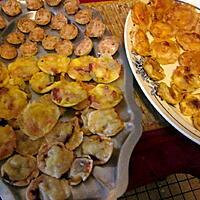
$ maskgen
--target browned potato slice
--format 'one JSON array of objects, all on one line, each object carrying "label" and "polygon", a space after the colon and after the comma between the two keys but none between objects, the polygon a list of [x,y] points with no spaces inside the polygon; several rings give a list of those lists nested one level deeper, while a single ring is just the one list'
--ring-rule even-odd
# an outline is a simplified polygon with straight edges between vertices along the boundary
[{"label": "browned potato slice", "polygon": [[62,0],[45,0],[48,5],[51,6],[56,6],[60,4]]},{"label": "browned potato slice", "polygon": [[47,144],[43,144],[40,148],[37,156],[37,160],[38,168],[44,173],[53,177],[58,178],[59,178],[70,169],[72,163],[74,158],[73,152],[65,148],[64,144],[57,142],[55,143]]},{"label": "browned potato slice", "polygon": [[199,112],[200,112],[200,93],[196,94],[188,94],[185,96],[184,97],[180,103],[180,110],[182,114],[187,116],[191,116]]},{"label": "browned potato slice", "polygon": [[16,135],[14,131],[11,126],[7,125],[5,127],[1,126],[0,127],[0,134],[1,132],[0,137],[0,160],[2,160],[8,157],[13,154],[15,147],[16,149]]},{"label": "browned potato slice", "polygon": [[86,36],[90,37],[94,38],[92,37],[99,38],[97,37],[102,37],[106,29],[106,27],[104,23],[103,24],[102,20],[96,17],[97,18],[92,19],[89,23],[89,24],[86,25],[86,30],[85,32]]},{"label": "browned potato slice", "polygon": [[63,13],[59,13],[57,14],[52,16],[50,26],[52,29],[59,30],[66,24],[67,24],[68,20]]},{"label": "browned potato slice", "polygon": [[57,82],[57,84],[55,88],[53,89],[51,93],[52,97],[52,101],[56,104],[60,106],[66,107],[70,107],[76,105],[84,100],[88,98],[87,91],[77,82],[69,82],[62,80],[64,81]]},{"label": "browned potato slice", "polygon": [[150,57],[147,57],[145,60],[145,61],[143,65],[143,67],[146,72],[151,79],[157,81],[161,80],[165,78],[165,74],[163,69],[158,62]]},{"label": "browned potato slice", "polygon": [[36,25],[35,21],[32,20],[28,18],[22,17],[24,18],[20,18],[17,23],[17,27],[20,31],[24,33],[28,33],[36,27]]},{"label": "browned potato slice", "polygon": [[145,32],[140,29],[139,28],[136,32],[132,32],[131,34],[132,46],[132,51],[137,53],[142,56],[148,56],[150,53],[150,46],[149,41],[146,34],[145,33]]},{"label": "browned potato slice", "polygon": [[4,29],[7,25],[6,21],[5,20],[1,14],[0,17],[0,29]]},{"label": "browned potato slice", "polygon": [[44,3],[43,0],[26,0],[27,8],[30,10],[37,10],[43,7]]},{"label": "browned potato slice", "polygon": [[55,46],[55,50],[59,55],[70,56],[73,52],[73,43],[71,41],[67,40],[61,40],[57,42]]},{"label": "browned potato slice", "polygon": [[19,2],[16,0],[9,0],[5,1],[2,5],[2,9],[4,12],[6,14],[10,16],[15,16],[21,13],[22,9],[21,11],[21,7],[20,2]]},{"label": "browned potato slice", "polygon": [[59,41],[60,40],[58,36],[52,35],[47,35],[43,38],[42,43],[42,47],[43,45],[44,49],[49,50],[54,50],[56,45]]},{"label": "browned potato slice", "polygon": [[151,24],[152,20],[152,14],[149,8],[145,3],[141,2],[138,2],[134,4],[132,11],[132,19],[135,24],[139,25],[140,29],[145,30],[143,31],[147,31],[149,28]]},{"label": "browned potato slice", "polygon": [[123,98],[122,93],[122,91],[117,87],[110,85],[103,84],[99,84],[94,88],[90,91],[90,93],[91,107],[97,109],[105,109],[114,107],[121,102],[122,98]]},{"label": "browned potato slice", "polygon": [[167,64],[172,64],[176,62],[180,54],[180,50],[178,46],[174,41],[170,40],[158,41],[160,40],[155,40],[150,44],[151,52],[152,57],[156,59],[159,63],[164,65]]},{"label": "browned potato slice", "polygon": [[101,57],[95,60],[94,59],[94,64],[91,65],[91,75],[94,81],[98,83],[110,83],[118,79],[120,75],[121,69],[121,64],[112,58],[112,56],[105,55]]},{"label": "browned potato slice", "polygon": [[80,4],[79,0],[65,0],[64,2],[64,6],[65,10],[69,16],[70,15],[74,14],[78,11],[79,7],[79,3]]},{"label": "browned potato slice", "polygon": [[193,116],[192,114],[192,119],[194,127],[200,131],[200,112],[195,113]]},{"label": "browned potato slice", "polygon": [[55,75],[64,72],[65,74],[68,70],[68,66],[70,62],[70,58],[68,58],[62,55],[54,54],[47,54],[43,56],[38,60],[38,67],[44,72],[51,75]]},{"label": "browned potato slice", "polygon": [[[26,191],[26,199],[29,200],[36,200],[41,198],[41,196],[45,198],[46,199],[56,200],[60,200],[69,199],[69,198],[71,194],[71,190],[69,186],[68,181],[65,179],[58,179],[42,174],[42,175],[35,179],[31,181]],[[53,186],[54,187],[49,187],[49,186]]]},{"label": "browned potato slice", "polygon": [[175,31],[173,27],[169,24],[165,22],[159,21],[155,22],[154,21],[150,27],[150,31],[153,36],[153,37],[158,38],[164,39],[168,39],[174,36],[175,35]]},{"label": "browned potato slice", "polygon": [[196,33],[192,32],[194,33],[179,32],[176,36],[176,39],[177,41],[183,49],[187,51],[190,50],[195,50],[199,51],[200,49],[200,35]]},{"label": "browned potato slice", "polygon": [[91,66],[95,61],[96,59],[94,57],[90,56],[83,56],[78,58],[72,59],[69,65],[68,75],[73,79],[77,80],[78,81],[90,81],[92,79],[91,72]]},{"label": "browned potato slice", "polygon": [[81,9],[83,10],[79,10],[74,17],[75,21],[80,24],[85,24],[89,23],[92,18],[92,10],[90,9]]},{"label": "browned potato slice", "polygon": [[50,91],[53,87],[54,80],[54,76],[47,74],[43,72],[38,72],[34,74],[29,82],[31,86],[32,89],[37,93],[42,93],[42,94]]},{"label": "browned potato slice", "polygon": [[66,24],[63,26],[62,27],[60,31],[60,36],[62,39],[71,40],[77,37],[78,33],[78,29],[75,25],[71,24]]},{"label": "browned potato slice", "polygon": [[21,57],[23,58],[18,58],[13,62],[8,65],[8,70],[11,77],[12,78],[21,78],[26,81],[31,79],[32,75],[39,71],[39,69],[37,65],[37,59],[34,57]]},{"label": "browned potato slice", "polygon": [[8,88],[1,88],[0,91],[0,110],[1,110],[0,114],[0,118],[6,119],[7,120],[15,118],[16,119],[21,112],[25,107],[27,103],[27,94],[20,90],[16,87],[10,87]]},{"label": "browned potato slice", "polygon": [[94,135],[89,137],[87,136],[85,136],[81,147],[83,154],[88,155],[94,156],[97,160],[94,161],[94,164],[105,164],[110,158],[112,154],[113,150],[113,143],[110,137]]},{"label": "browned potato slice", "polygon": [[39,25],[47,25],[51,20],[51,16],[52,16],[51,12],[47,9],[43,8],[40,8],[36,13],[35,18],[35,22]]},{"label": "browned potato slice", "polygon": [[173,73],[172,77],[172,81],[180,90],[188,92],[194,91],[195,89],[199,88],[200,84],[200,78],[199,74],[195,74],[191,67],[184,66],[178,66]]},{"label": "browned potato slice", "polygon": [[11,33],[7,35],[6,40],[8,43],[16,45],[23,43],[25,39],[25,35],[22,33],[17,31],[15,32],[11,32]]},{"label": "browned potato slice", "polygon": [[85,36],[79,43],[75,48],[74,53],[76,56],[84,56],[88,55],[91,51],[93,47],[93,43],[91,39]]},{"label": "browned potato slice", "polygon": [[0,88],[6,86],[9,81],[10,78],[9,75],[7,68],[4,64],[5,63],[0,62]]},{"label": "browned potato slice", "polygon": [[19,51],[22,56],[29,57],[36,55],[38,52],[38,47],[36,42],[26,41],[28,42],[26,42],[20,45],[22,46],[19,47]]},{"label": "browned potato slice", "polygon": [[17,49],[13,46],[9,44],[5,43],[3,43],[0,47],[0,56],[5,59],[7,60],[14,59],[17,55]]},{"label": "browned potato slice", "polygon": [[190,31],[196,26],[198,18],[197,11],[196,13],[195,8],[187,4],[177,2],[169,9],[168,9],[164,16],[164,20],[176,28],[180,30]]},{"label": "browned potato slice", "polygon": [[171,87],[169,87],[165,84],[167,83],[161,82],[158,87],[157,94],[164,100],[168,103],[172,105],[178,104],[181,100],[183,98],[183,94],[181,92],[176,86],[172,84]]},{"label": "browned potato slice", "polygon": [[27,155],[28,156],[24,156],[17,154],[15,154],[15,155],[11,157],[2,165],[1,170],[1,175],[4,180],[5,181],[12,185],[17,186],[25,186],[29,184],[32,179],[36,178],[39,174],[39,170],[37,169],[37,165],[36,160],[33,156]]},{"label": "browned potato slice", "polygon": [[43,28],[39,27],[36,27],[30,31],[29,36],[29,40],[35,42],[41,42],[44,38],[45,34],[45,30]]},{"label": "browned potato slice", "polygon": [[40,138],[36,140],[32,140],[20,130],[17,130],[16,133],[16,152],[17,152],[22,155],[35,155],[37,154],[40,147],[44,141],[44,138]]},{"label": "browned potato slice", "polygon": [[21,130],[33,140],[35,140],[42,137],[48,133],[54,127],[58,120],[60,116],[60,111],[58,107],[54,104],[53,103],[49,104],[48,103],[32,102],[33,103],[29,103],[20,115],[19,118],[19,125]]}]

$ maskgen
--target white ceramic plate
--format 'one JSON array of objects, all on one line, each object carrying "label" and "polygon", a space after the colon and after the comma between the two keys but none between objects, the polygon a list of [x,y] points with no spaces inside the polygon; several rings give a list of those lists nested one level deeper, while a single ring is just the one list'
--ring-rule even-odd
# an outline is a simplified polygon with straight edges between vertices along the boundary
[{"label": "white ceramic plate", "polygon": [[[156,95],[156,85],[147,75],[143,69],[141,62],[141,57],[137,55],[134,55],[131,51],[131,45],[130,32],[137,27],[133,26],[133,23],[131,19],[131,12],[133,11],[129,11],[129,13],[127,17],[125,25],[124,38],[125,47],[126,53],[132,72],[140,87],[148,99],[158,112],[173,126],[179,131],[187,137],[197,143],[200,144],[200,131],[194,128],[192,124],[191,119],[188,117],[183,116],[180,112],[178,107],[175,107],[168,104],[164,101],[160,100],[162,99]],[[192,4],[198,8],[200,8],[200,1],[198,0],[185,0],[184,2]],[[167,78],[163,81],[168,82],[169,78],[173,70],[178,65],[173,65],[175,66],[170,67],[170,72],[169,70],[165,71],[165,74],[167,74]]]}]

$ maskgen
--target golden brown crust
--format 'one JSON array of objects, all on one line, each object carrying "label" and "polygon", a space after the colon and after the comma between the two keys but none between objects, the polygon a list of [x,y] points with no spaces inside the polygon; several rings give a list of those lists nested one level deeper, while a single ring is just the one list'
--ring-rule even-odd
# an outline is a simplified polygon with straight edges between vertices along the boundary
[{"label": "golden brown crust", "polygon": [[88,9],[81,9],[83,10],[79,10],[74,17],[75,21],[80,24],[85,24],[89,23],[92,18],[92,10]]},{"label": "golden brown crust", "polygon": [[60,4],[62,0],[45,0],[48,5],[51,6],[56,6]]},{"label": "golden brown crust", "polygon": [[17,31],[15,32],[11,32],[11,33],[7,35],[6,40],[8,43],[16,45],[23,43],[25,39],[25,35],[22,33]]},{"label": "golden brown crust", "polygon": [[30,57],[36,55],[38,52],[38,48],[37,43],[29,41],[26,42],[20,45],[22,46],[19,47],[19,51],[22,56]]},{"label": "golden brown crust", "polygon": [[71,41],[67,40],[61,40],[57,42],[55,46],[55,50],[59,55],[70,56],[73,52],[73,43]]},{"label": "golden brown crust", "polygon": [[20,18],[17,23],[17,27],[20,31],[24,33],[28,33],[33,29],[37,26],[36,25],[35,21],[28,18],[23,17],[25,18]]},{"label": "golden brown crust", "polygon": [[52,35],[47,35],[43,38],[42,43],[42,47],[43,45],[44,49],[49,50],[54,50],[56,45],[59,41],[60,40],[58,36]]},{"label": "golden brown crust", "polygon": [[57,13],[59,14],[55,15],[52,16],[50,26],[52,29],[59,30],[66,24],[67,24],[68,20],[63,13]]},{"label": "golden brown crust", "polygon": [[0,56],[5,59],[7,60],[14,59],[17,55],[17,49],[13,46],[9,44],[5,43],[1,45],[0,48]]},{"label": "golden brown crust", "polygon": [[36,27],[30,31],[29,36],[29,40],[34,42],[38,42],[42,41],[45,35],[45,30],[43,28],[39,27]]},{"label": "golden brown crust", "polygon": [[0,29],[4,29],[7,25],[7,24],[3,16],[1,14],[0,17]]},{"label": "golden brown crust", "polygon": [[75,25],[71,24],[66,24],[64,25],[63,25],[60,31],[60,36],[62,39],[71,40],[77,37],[78,33],[78,29]]},{"label": "golden brown crust", "polygon": [[14,16],[15,16],[21,13],[22,9],[21,11],[21,6],[19,2],[16,0],[8,0],[4,2],[2,6],[2,9],[4,12],[6,14],[13,17]]},{"label": "golden brown crust", "polygon": [[43,26],[48,24],[51,20],[51,16],[52,16],[51,12],[47,9],[43,8],[40,8],[36,13],[35,17],[35,21],[38,25],[42,25]]},{"label": "golden brown crust", "polygon": [[44,3],[42,0],[26,0],[27,8],[30,10],[37,10],[43,7]]},{"label": "golden brown crust", "polygon": [[64,3],[64,7],[67,14],[70,15],[74,14],[78,11],[80,2],[78,1],[80,0],[65,0]]}]

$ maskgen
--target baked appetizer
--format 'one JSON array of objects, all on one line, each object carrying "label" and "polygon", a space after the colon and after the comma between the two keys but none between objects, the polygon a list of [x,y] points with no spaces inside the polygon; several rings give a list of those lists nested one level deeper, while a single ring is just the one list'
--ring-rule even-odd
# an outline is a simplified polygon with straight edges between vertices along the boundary
[{"label": "baked appetizer", "polygon": [[22,17],[24,18],[20,18],[17,23],[17,27],[20,31],[24,33],[28,33],[36,27],[36,24],[34,20],[28,18]]},{"label": "baked appetizer", "polygon": [[78,44],[75,48],[74,53],[76,56],[83,56],[88,55],[91,51],[93,47],[93,43],[91,39],[85,36]]},{"label": "baked appetizer", "polygon": [[39,69],[37,65],[37,59],[34,57],[21,57],[23,58],[18,58],[13,62],[8,65],[8,70],[11,78],[21,78],[26,81],[30,80],[33,75],[39,71]]},{"label": "baked appetizer", "polygon": [[60,40],[58,36],[54,35],[45,35],[42,41],[42,45],[44,49],[49,50],[54,50],[56,45],[59,41]]},{"label": "baked appetizer", "polygon": [[51,176],[56,178],[60,178],[64,173],[68,172],[70,168],[74,158],[73,152],[69,150],[64,147],[64,144],[60,143],[56,142],[58,143],[44,144],[42,145],[39,150],[37,157],[37,164],[39,169],[44,173]]},{"label": "baked appetizer", "polygon": [[22,155],[35,155],[37,154],[40,147],[44,141],[44,138],[40,138],[36,140],[32,140],[20,130],[17,130],[15,131],[16,135],[16,152]]},{"label": "baked appetizer", "polygon": [[13,17],[21,13],[22,9],[21,8],[20,2],[19,2],[16,0],[9,0],[5,1],[2,5],[2,8],[3,12],[9,16],[12,16]]},{"label": "baked appetizer", "polygon": [[62,55],[54,54],[47,54],[42,56],[41,56],[39,60],[38,61],[38,67],[44,72],[51,75],[54,75],[58,74],[62,72],[66,73],[68,70],[68,66],[70,62],[70,59]]},{"label": "baked appetizer", "polygon": [[112,58],[112,56],[105,55],[101,57],[95,60],[95,61],[91,66],[91,75],[94,81],[98,83],[110,83],[118,79],[120,75],[121,69],[121,64]]},{"label": "baked appetizer", "polygon": [[69,176],[69,181],[70,185],[77,185],[83,181],[83,182],[87,180],[87,179],[91,173],[93,168],[93,160],[89,157],[91,156],[82,156],[84,157],[79,157],[75,158],[70,169]]},{"label": "baked appetizer", "polygon": [[28,57],[30,57],[36,55],[38,52],[38,47],[36,42],[26,41],[28,42],[26,42],[20,45],[22,46],[19,47],[19,51],[21,55],[21,56]]},{"label": "baked appetizer", "polygon": [[42,137],[48,133],[50,132],[57,122],[60,116],[60,111],[58,107],[54,104],[52,103],[47,103],[33,102],[28,104],[20,115],[18,120],[20,128],[24,133],[25,134],[31,138],[29,139],[35,140]]},{"label": "baked appetizer", "polygon": [[124,128],[124,124],[123,122],[117,113],[112,107],[111,109],[97,110],[90,112],[87,117],[87,124],[89,131],[90,131],[94,134],[109,136],[114,136],[118,133]]},{"label": "baked appetizer", "polygon": [[6,86],[6,85],[9,81],[10,78],[9,75],[7,68],[4,64],[5,63],[0,62],[0,88]]},{"label": "baked appetizer", "polygon": [[76,22],[83,25],[89,23],[92,18],[92,10],[90,9],[81,9],[83,10],[79,10],[75,15],[74,18]]},{"label": "baked appetizer", "polygon": [[36,24],[41,25],[43,26],[48,24],[51,20],[51,16],[52,16],[51,12],[47,9],[43,8],[41,8],[36,12],[35,16],[35,20]]},{"label": "baked appetizer", "polygon": [[6,21],[5,20],[1,14],[0,17],[0,30],[4,29],[7,25]]},{"label": "baked appetizer", "polygon": [[59,13],[57,14],[52,16],[50,25],[49,25],[51,29],[58,30],[60,30],[66,23],[67,25],[68,20],[63,13]]},{"label": "baked appetizer", "polygon": [[45,0],[48,5],[51,6],[56,6],[60,4],[62,0]]},{"label": "baked appetizer", "polygon": [[69,65],[68,75],[71,76],[69,77],[78,81],[90,81],[92,79],[91,72],[91,67],[94,63],[96,59],[97,58],[95,58],[91,56],[83,56],[78,58],[72,59]]},{"label": "baked appetizer", "polygon": [[104,23],[103,23],[101,19],[97,18],[92,19],[89,23],[89,24],[86,25],[86,29],[85,32],[86,36],[94,38],[97,38],[102,37],[106,29],[106,27]]},{"label": "baked appetizer", "polygon": [[60,31],[60,36],[62,39],[71,40],[72,40],[76,38],[78,34],[78,28],[73,24],[66,24],[64,25],[63,25]]},{"label": "baked appetizer", "polygon": [[29,36],[29,40],[33,42],[40,42],[44,39],[45,35],[45,30],[43,28],[39,27],[36,27],[30,31]]},{"label": "baked appetizer", "polygon": [[105,164],[110,158],[112,154],[113,150],[113,143],[111,139],[111,138],[104,136],[92,135],[94,136],[85,136],[83,142],[81,146],[82,152],[85,155],[89,155],[95,157],[94,164]]},{"label": "baked appetizer", "polygon": [[89,94],[90,94],[91,107],[97,109],[106,109],[115,107],[116,105],[120,103],[123,97],[122,95],[122,91],[117,87],[110,85],[102,84],[98,84],[96,87],[91,90]]},{"label": "baked appetizer", "polygon": [[73,52],[73,43],[69,40],[60,40],[56,43],[55,48],[56,53],[60,54],[58,55],[70,56]]},{"label": "baked appetizer", "polygon": [[26,191],[26,199],[29,200],[37,200],[41,198],[41,195],[44,199],[59,200],[68,200],[71,195],[71,190],[69,186],[68,181],[65,179],[60,179],[54,178],[43,174],[36,178],[37,179],[32,180]]},{"label": "baked appetizer", "polygon": [[5,181],[12,185],[17,186],[25,186],[29,184],[32,179],[36,178],[39,174],[39,170],[37,169],[37,165],[36,160],[34,157],[29,155],[23,156],[19,154],[15,154],[15,155],[9,158],[1,167],[1,176],[3,179]]},{"label": "baked appetizer", "polygon": [[8,43],[16,45],[21,44],[25,41],[25,35],[22,33],[18,31],[14,32],[12,32],[7,35],[6,40]]},{"label": "baked appetizer", "polygon": [[37,10],[43,7],[44,3],[44,1],[42,0],[26,0],[26,4],[28,9],[31,10]]},{"label": "baked appetizer", "polygon": [[80,2],[78,1],[80,0],[65,0],[64,3],[64,7],[67,14],[70,15],[74,14],[78,11]]},{"label": "baked appetizer", "polygon": [[0,56],[4,59],[9,60],[13,59],[17,56],[18,52],[17,54],[17,49],[13,46],[7,43],[4,43],[0,45]]},{"label": "baked appetizer", "polygon": [[57,84],[53,89],[51,92],[52,100],[54,103],[60,106],[65,107],[70,107],[76,105],[86,99],[87,99],[88,95],[86,90],[82,87],[80,83],[76,82],[70,82],[63,80],[58,82],[57,83]]},{"label": "baked appetizer", "polygon": [[5,127],[1,126],[0,127],[0,134],[1,132],[0,137],[0,160],[2,160],[8,157],[13,154],[14,150],[16,147],[16,135],[14,131],[11,126],[7,125]]}]

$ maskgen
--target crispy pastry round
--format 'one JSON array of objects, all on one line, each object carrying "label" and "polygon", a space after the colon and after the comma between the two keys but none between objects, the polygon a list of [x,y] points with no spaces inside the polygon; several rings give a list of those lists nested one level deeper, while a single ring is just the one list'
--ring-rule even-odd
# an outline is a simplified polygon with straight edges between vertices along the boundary
[{"label": "crispy pastry round", "polygon": [[91,39],[90,38],[85,36],[78,44],[75,48],[74,53],[76,56],[83,56],[88,55],[91,51],[93,47],[93,43]]},{"label": "crispy pastry round", "polygon": [[4,180],[10,184],[16,186],[25,186],[29,184],[31,180],[35,178],[39,175],[39,171],[37,168],[37,164],[36,160],[33,156],[27,155],[28,156],[23,156],[19,154],[15,154],[15,155],[9,158],[1,167],[1,175]]},{"label": "crispy pastry round", "polygon": [[48,5],[51,6],[56,6],[60,4],[62,0],[45,0]]},{"label": "crispy pastry round", "polygon": [[198,94],[189,94],[185,95],[181,102],[180,103],[180,110],[182,114],[187,116],[191,116],[199,112],[200,112],[200,93],[196,93]]},{"label": "crispy pastry round", "polygon": [[121,64],[115,60],[114,60],[112,56],[105,55],[95,60],[93,64],[91,66],[91,75],[94,81],[98,83],[110,83],[118,79],[120,75],[121,69]]},{"label": "crispy pastry round", "polygon": [[0,28],[1,30],[5,28],[7,25],[7,24],[5,20],[1,14],[0,16]]},{"label": "crispy pastry round", "polygon": [[192,114],[192,119],[194,127],[200,131],[200,112],[195,113],[193,116]]},{"label": "crispy pastry round", "polygon": [[12,78],[21,78],[25,81],[30,80],[33,75],[34,74],[39,71],[39,69],[37,65],[37,61],[36,57],[21,57],[23,58],[18,58],[13,62],[8,65],[8,70],[11,77]]},{"label": "crispy pastry round", "polygon": [[71,41],[67,40],[61,40],[57,42],[55,46],[55,50],[59,55],[70,56],[73,52],[73,43]]},{"label": "crispy pastry round", "polygon": [[38,52],[38,47],[36,42],[26,41],[28,42],[26,42],[20,45],[22,46],[19,47],[19,51],[22,56],[26,57],[30,57],[36,55]]},{"label": "crispy pastry round", "polygon": [[17,130],[15,131],[16,135],[16,152],[22,155],[35,155],[37,154],[40,147],[44,141],[44,138],[40,138],[36,140],[32,140],[20,130]]},{"label": "crispy pastry round", "polygon": [[69,65],[68,75],[71,76],[69,77],[78,81],[90,81],[92,78],[90,73],[91,71],[91,67],[95,61],[97,59],[91,56],[83,56],[78,58],[72,59]]},{"label": "crispy pastry round", "polygon": [[0,127],[0,134],[1,132],[0,137],[0,160],[2,160],[8,157],[13,154],[14,150],[16,147],[16,135],[14,131],[11,126],[7,125],[5,127],[1,126]]},{"label": "crispy pastry round", "polygon": [[36,27],[30,31],[29,36],[29,40],[35,42],[41,42],[44,38],[45,34],[45,30],[43,28],[39,27]]},{"label": "crispy pastry round", "polygon": [[44,3],[44,1],[42,0],[26,0],[27,8],[30,10],[37,10],[43,7]]},{"label": "crispy pastry round", "polygon": [[158,62],[154,59],[150,57],[146,57],[143,65],[144,70],[145,70],[148,75],[152,80],[157,81],[161,80],[165,78],[165,74],[163,69]]},{"label": "crispy pastry round", "polygon": [[80,0],[65,0],[64,5],[65,10],[68,15],[70,15],[74,14],[78,11],[80,2],[78,1]]},{"label": "crispy pastry round", "polygon": [[152,57],[156,59],[159,63],[164,65],[167,64],[172,64],[176,62],[180,54],[180,50],[178,46],[174,41],[170,40],[158,41],[160,40],[155,40],[150,44],[151,52]]},{"label": "crispy pastry round", "polygon": [[17,23],[17,27],[20,31],[24,33],[28,33],[36,27],[36,24],[34,20],[28,18],[22,17],[24,18],[20,18]]},{"label": "crispy pastry round", "polygon": [[94,164],[105,164],[110,158],[112,154],[113,150],[113,143],[111,138],[104,136],[92,135],[94,136],[85,136],[83,142],[81,146],[82,152],[83,154],[88,155],[94,156],[97,160],[94,161]]},{"label": "crispy pastry round", "polygon": [[114,107],[121,102],[122,98],[123,100],[122,92],[119,88],[111,85],[103,84],[99,84],[89,92],[90,96],[91,103],[90,107],[97,109],[106,109]]},{"label": "crispy pastry round", "polygon": [[195,89],[199,88],[200,84],[200,78],[199,74],[193,72],[195,71],[190,67],[184,66],[178,66],[174,71],[172,77],[172,81],[180,90],[188,92],[194,91]]},{"label": "crispy pastry round", "polygon": [[176,40],[183,49],[187,51],[190,50],[195,50],[200,51],[200,34],[192,32],[193,33],[182,32],[178,32],[176,36]]},{"label": "crispy pastry round", "polygon": [[1,63],[0,61],[0,88],[6,86],[6,85],[9,81],[10,78],[9,75],[7,68],[2,61]]},{"label": "crispy pastry round", "polygon": [[137,31],[133,31],[130,36],[131,37],[132,51],[133,52],[135,52],[142,56],[148,56],[150,53],[150,46],[149,41],[146,34],[143,30],[139,29]]},{"label": "crispy pastry round", "polygon": [[16,87],[14,86],[12,86],[8,88],[1,88],[0,91],[0,110],[1,110],[0,114],[0,118],[6,119],[7,120],[12,119],[14,118],[15,120],[27,104],[27,94]]},{"label": "crispy pastry round", "polygon": [[89,37],[96,38],[102,37],[106,29],[106,27],[104,23],[103,23],[101,19],[97,18],[92,19],[89,23],[89,24],[86,25],[86,28],[85,35]]},{"label": "crispy pastry round", "polygon": [[60,38],[58,36],[54,35],[45,35],[42,41],[42,47],[43,45],[44,49],[49,50],[54,50],[56,45],[60,40]]},{"label": "crispy pastry round", "polygon": [[79,10],[75,15],[74,18],[76,22],[83,25],[89,23],[92,18],[92,10],[90,9],[81,9],[83,10]]},{"label": "crispy pastry round", "polygon": [[120,132],[124,127],[124,123],[123,122],[116,111],[113,108],[111,109],[97,110],[93,111],[88,114],[88,129],[94,134],[109,136],[114,136]]},{"label": "crispy pastry round", "polygon": [[52,16],[50,25],[48,25],[52,28],[50,29],[59,30],[66,24],[67,24],[68,20],[63,13],[59,13],[57,14]]},{"label": "crispy pastry round", "polygon": [[25,40],[25,35],[22,33],[18,31],[14,32],[12,32],[7,35],[6,40],[8,43],[16,45],[23,43]]},{"label": "crispy pastry round", "polygon": [[4,12],[6,14],[13,17],[21,13],[22,9],[21,11],[21,7],[20,2],[19,2],[16,0],[9,0],[5,1],[2,5],[2,9]]},{"label": "crispy pastry round", "polygon": [[56,87],[52,90],[51,94],[52,98],[52,101],[56,104],[60,106],[66,107],[70,107],[76,105],[86,99],[87,99],[88,95],[86,90],[82,87],[80,83],[76,82],[73,82],[61,81],[57,83]]},{"label": "crispy pastry round", "polygon": [[14,59],[17,55],[17,49],[13,46],[9,44],[5,43],[3,43],[2,45],[1,43],[0,50],[0,56],[5,59],[7,60]]},{"label": "crispy pastry round", "polygon": [[47,54],[41,57],[40,58],[38,61],[38,67],[44,72],[51,75],[55,75],[60,73],[62,72],[66,73],[68,70],[68,66],[70,62],[70,58],[68,58],[62,55],[55,54],[51,53],[53,54]]},{"label": "crispy pastry round", "polygon": [[65,200],[69,198],[71,194],[71,190],[69,186],[68,181],[65,179],[58,179],[42,174],[42,175],[35,179],[31,181],[31,182],[26,191],[26,199],[29,200],[38,200],[42,195],[45,199],[58,200]]},{"label": "crispy pastry round", "polygon": [[76,26],[73,24],[67,24],[63,25],[60,31],[60,36],[62,39],[71,40],[76,38],[78,34],[78,30],[77,26]]},{"label": "crispy pastry round", "polygon": [[51,12],[47,9],[43,8],[41,8],[36,12],[35,19],[36,24],[40,25],[44,25],[43,26],[48,24],[51,20],[51,16],[52,16]]},{"label": "crispy pastry round", "polygon": [[73,152],[65,148],[64,144],[57,142],[49,144],[43,144],[40,148],[37,157],[37,164],[39,169],[44,173],[53,177],[58,178],[59,178],[70,169],[72,163],[74,158]]}]

